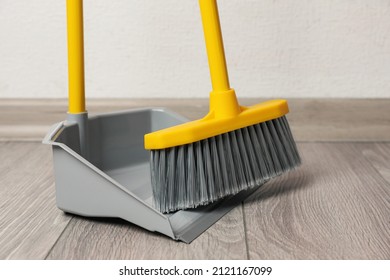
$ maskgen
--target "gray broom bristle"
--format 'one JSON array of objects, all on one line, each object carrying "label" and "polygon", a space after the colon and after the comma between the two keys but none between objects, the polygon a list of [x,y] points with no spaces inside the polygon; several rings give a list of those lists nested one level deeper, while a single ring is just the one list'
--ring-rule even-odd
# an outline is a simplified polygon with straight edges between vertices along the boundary
[{"label": "gray broom bristle", "polygon": [[232,195],[249,188],[260,186],[270,179],[298,166],[301,162],[297,148],[285,116],[279,118],[226,133],[190,144],[164,149],[151,151],[151,172],[154,207],[163,213],[205,205],[227,196]]}]

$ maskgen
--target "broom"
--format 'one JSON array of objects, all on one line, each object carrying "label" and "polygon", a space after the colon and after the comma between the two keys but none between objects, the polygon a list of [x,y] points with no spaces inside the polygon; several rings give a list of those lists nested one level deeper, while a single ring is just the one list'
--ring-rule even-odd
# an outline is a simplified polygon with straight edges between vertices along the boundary
[{"label": "broom", "polygon": [[150,150],[151,158],[150,160],[154,207],[163,213],[205,205],[225,197],[233,195],[243,190],[261,185],[272,178],[294,168],[300,164],[300,158],[285,115],[289,112],[286,100],[274,100],[265,102],[249,107],[239,106],[234,90],[230,88],[216,0],[199,0],[207,50],[213,90],[210,94],[210,112],[202,119],[151,133],[145,135],[145,149]]}]

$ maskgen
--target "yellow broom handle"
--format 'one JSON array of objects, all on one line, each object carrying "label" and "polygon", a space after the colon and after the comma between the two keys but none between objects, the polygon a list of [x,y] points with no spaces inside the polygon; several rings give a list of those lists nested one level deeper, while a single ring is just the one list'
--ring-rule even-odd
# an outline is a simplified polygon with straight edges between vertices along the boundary
[{"label": "yellow broom handle", "polygon": [[68,113],[73,114],[85,113],[85,98],[84,75],[84,46],[83,37],[83,0],[67,0],[67,21],[68,43],[68,55],[69,101],[69,108]]},{"label": "yellow broom handle", "polygon": [[212,82],[213,92],[221,92],[230,90],[229,80],[228,76],[226,63],[223,42],[220,24],[217,4],[216,0],[199,0],[199,2],[202,18],[205,39],[208,57],[210,72]]}]

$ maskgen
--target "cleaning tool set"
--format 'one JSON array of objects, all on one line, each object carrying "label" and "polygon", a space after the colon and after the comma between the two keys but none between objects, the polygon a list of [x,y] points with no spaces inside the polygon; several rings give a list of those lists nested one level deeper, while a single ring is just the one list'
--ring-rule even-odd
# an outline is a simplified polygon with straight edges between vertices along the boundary
[{"label": "cleaning tool set", "polygon": [[69,80],[69,109],[66,120],[53,125],[43,140],[44,144],[52,145],[57,206],[65,212],[88,217],[112,217],[121,218],[148,230],[159,232],[173,239],[189,243],[254,192],[256,188],[250,189],[208,205],[190,210],[181,210],[171,214],[163,214],[152,206],[153,197],[149,164],[150,155],[148,151],[144,149],[144,135],[151,132],[180,124],[189,120],[164,108],[146,108],[88,116],[84,101],[83,25],[82,0],[67,0],[68,28]]},{"label": "cleaning tool set", "polygon": [[[84,83],[83,0],[67,0],[69,89],[69,107],[66,120],[53,125],[42,143],[52,145],[57,206],[65,212],[90,217],[118,217],[149,230],[159,232],[171,238],[189,243],[254,192],[267,179],[296,165],[300,161],[284,116],[288,110],[285,101],[272,101],[249,108],[238,106],[233,92],[230,88],[227,79],[226,67],[222,67],[224,62],[221,37],[211,33],[219,31],[215,1],[201,1],[209,52],[215,52],[209,56],[214,89],[211,95],[211,113],[200,124],[186,125],[194,128],[172,133],[168,138],[159,132],[160,137],[147,139],[146,147],[163,150],[153,152],[152,177],[150,166],[150,152],[144,149],[144,137],[149,133],[180,125],[189,120],[164,108],[146,108],[88,116],[85,104]],[[180,193],[169,192],[158,210],[153,205],[153,193],[160,194],[159,190],[152,190],[152,185],[162,185],[161,195],[167,187],[160,180],[168,175],[169,188],[179,186]],[[181,208],[203,204],[229,194],[234,194],[204,206],[186,210],[179,210],[169,214],[161,213]],[[179,168],[178,180],[172,181],[171,167]],[[182,172],[197,172],[196,175],[182,174]],[[172,148],[164,146],[166,139]],[[217,49],[215,43],[221,44]],[[169,151],[174,148],[175,154]]]},{"label": "cleaning tool set", "polygon": [[240,106],[237,101],[235,91],[230,87],[226,64],[218,11],[216,0],[199,0],[207,51],[213,90],[210,94],[210,111],[203,119],[168,128],[145,135],[145,148],[151,151],[151,170],[154,205],[158,210],[164,213],[206,205],[215,201],[264,184],[267,180],[294,168],[300,164],[300,158],[285,115],[289,112],[286,100],[274,100],[265,102],[249,107]]}]

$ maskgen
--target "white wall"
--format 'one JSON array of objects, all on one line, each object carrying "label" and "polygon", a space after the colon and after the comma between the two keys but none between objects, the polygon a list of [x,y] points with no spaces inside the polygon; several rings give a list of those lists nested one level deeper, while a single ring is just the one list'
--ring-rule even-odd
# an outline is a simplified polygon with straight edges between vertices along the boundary
[{"label": "white wall", "polygon": [[[240,97],[390,97],[390,0],[220,0],[219,3],[231,83]],[[198,4],[197,0],[84,0],[87,97],[208,97],[210,86]],[[65,0],[0,0],[0,97],[13,98],[67,97],[66,35]]]}]

